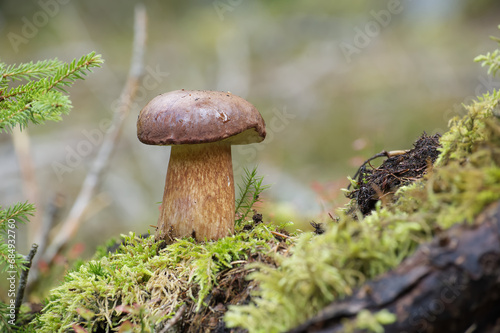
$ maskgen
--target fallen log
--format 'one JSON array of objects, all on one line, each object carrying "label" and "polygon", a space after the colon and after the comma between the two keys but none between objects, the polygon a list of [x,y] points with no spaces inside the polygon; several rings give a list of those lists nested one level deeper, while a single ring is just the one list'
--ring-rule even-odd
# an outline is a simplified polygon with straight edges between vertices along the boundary
[{"label": "fallen log", "polygon": [[396,322],[383,326],[386,333],[432,332],[436,333],[473,332],[500,332],[500,200],[488,207],[471,223],[463,223],[440,233],[429,243],[421,245],[414,255],[403,261],[398,267],[357,289],[352,296],[332,303],[326,307],[315,317],[290,331],[290,333],[321,332],[343,332],[346,320],[353,320],[360,311],[367,310],[373,313],[386,309],[397,316]]}]

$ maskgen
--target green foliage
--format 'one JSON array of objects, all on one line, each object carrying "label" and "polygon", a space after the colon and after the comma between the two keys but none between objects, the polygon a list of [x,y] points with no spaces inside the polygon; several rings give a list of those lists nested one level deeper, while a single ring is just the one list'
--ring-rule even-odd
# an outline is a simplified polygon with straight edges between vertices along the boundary
[{"label": "green foliage", "polygon": [[[499,107],[500,91],[494,90],[479,97],[470,105],[465,107],[469,113],[464,117],[460,118],[458,116],[449,120],[449,131],[443,135],[440,141],[442,142],[441,154],[436,162],[437,167],[447,164],[451,160],[461,162],[469,158],[469,156],[473,151],[473,147],[477,147],[477,143],[484,142],[488,140],[487,136],[490,132],[485,130],[485,126],[489,126],[487,120],[493,116],[500,117]],[[495,76],[500,68],[500,50],[496,49],[493,53],[489,52],[485,55],[479,55],[473,60],[477,62],[482,62],[482,66],[488,66],[488,73]],[[500,39],[495,37],[490,37],[495,41],[500,45]]]},{"label": "green foliage", "polygon": [[200,287],[197,303],[200,308],[204,299],[208,295],[215,283],[217,273],[225,269],[233,267],[232,261],[247,259],[249,254],[269,249],[268,243],[273,237],[265,225],[260,226],[248,233],[241,232],[232,237],[227,237],[213,243],[209,243],[199,249],[200,251],[195,260],[194,264],[196,268],[194,278]]},{"label": "green foliage", "polygon": [[357,314],[356,318],[352,321],[346,321],[344,325],[343,332],[346,333],[350,333],[357,332],[361,329],[365,332],[381,333],[385,332],[384,331],[383,325],[386,325],[395,322],[397,318],[395,315],[386,310],[382,310],[374,314],[367,310],[362,310]]},{"label": "green foliage", "polygon": [[[468,115],[450,120],[450,130],[442,136],[441,156],[425,178],[398,190],[393,203],[378,207],[370,216],[355,218],[339,210],[339,220],[328,226],[324,235],[305,233],[293,239],[294,245],[287,253],[273,257],[277,265],[260,263],[250,264],[246,267],[254,270],[250,277],[260,283],[251,303],[231,307],[224,317],[228,327],[240,327],[252,332],[282,332],[302,322],[339,297],[350,295],[356,287],[396,266],[415,251],[419,244],[430,240],[438,231],[464,221],[472,221],[487,204],[500,199],[500,119],[499,111],[500,93],[495,91],[479,98],[467,108]],[[53,290],[46,307],[34,327],[41,332],[61,332],[77,327],[85,327],[88,331],[117,330],[121,325],[134,331],[152,331],[158,323],[172,317],[188,296],[201,308],[210,292],[217,282],[217,275],[224,270],[232,268],[252,253],[269,250],[269,243],[274,237],[264,224],[257,225],[248,233],[243,231],[243,224],[264,187],[255,170],[246,172],[236,209],[239,216],[236,222],[238,231],[234,236],[199,245],[190,238],[180,240],[160,251],[153,238],[141,239],[131,235],[115,254],[100,255],[68,274],[63,285]],[[365,311],[358,314],[356,319],[346,324],[346,332],[361,329],[373,332],[383,332],[383,325],[393,322],[396,316],[384,311],[374,314]],[[485,56],[492,73],[498,70],[498,53]]]},{"label": "green foliage", "polygon": [[486,120],[495,115],[498,117],[498,109],[500,98],[500,91],[494,91],[490,93],[487,93],[480,97],[470,105],[466,107],[468,114],[461,118],[457,116],[451,119],[449,123],[450,130],[444,134],[441,139],[442,148],[440,148],[441,153],[436,162],[436,165],[441,166],[449,162],[450,160],[461,161],[467,160],[479,142],[486,142],[488,133],[484,128],[488,125]]},{"label": "green foliage", "polygon": [[[18,227],[18,223],[26,224],[29,215],[33,215],[35,209],[34,204],[24,203],[19,203],[2,210],[0,205],[0,272],[2,273],[9,272],[8,277],[19,276],[21,271],[25,269],[24,263],[26,263],[25,257],[16,251],[16,230]],[[8,304],[2,302],[0,305],[0,330],[3,332],[9,332],[14,331],[14,327],[9,322],[10,318],[9,315],[11,309],[8,308]],[[10,299],[13,300],[14,291],[9,289]],[[15,272],[14,276],[12,272]]]},{"label": "green foliage", "polygon": [[16,204],[1,211],[1,205],[0,207],[0,272],[13,271],[21,272],[19,271],[25,268],[24,266],[25,260],[23,256],[16,251],[15,245],[17,224],[16,222],[24,224],[28,221],[28,215],[32,216],[35,210],[34,205],[26,202]]},{"label": "green foliage", "polygon": [[[182,239],[159,251],[159,243],[155,242],[153,236],[143,239],[131,234],[118,249],[116,253],[111,253],[83,264],[78,269],[67,273],[64,284],[52,290],[42,315],[34,322],[37,332],[64,332],[77,325],[91,331],[117,329],[122,323],[129,322],[135,332],[152,332],[156,324],[173,316],[182,303],[181,295],[189,295],[199,308],[216,283],[216,277],[219,272],[240,265],[234,261],[246,259],[251,253],[269,250],[268,242],[275,238],[263,223],[248,232],[239,232],[232,236],[221,239],[215,242],[197,243],[191,238]],[[93,314],[90,321],[82,315],[82,311]]]},{"label": "green foliage", "polygon": [[[71,107],[69,98],[63,93],[67,93],[64,88],[73,84],[76,79],[81,79],[93,67],[99,67],[102,62],[101,56],[91,53],[67,64],[55,59],[8,66],[0,61],[0,133],[11,131],[15,126],[19,125],[21,129],[27,126],[29,122],[37,124],[49,120],[61,120],[61,114],[68,113]],[[18,223],[25,223],[29,221],[28,216],[33,216],[35,209],[34,205],[26,202],[17,204],[2,210],[0,205],[0,272],[15,272],[19,275],[20,271],[27,268],[23,264],[27,261],[21,254],[16,251],[15,232]],[[7,304],[0,303],[0,330],[11,332],[14,328],[9,321]],[[35,331],[28,327],[24,331]]]},{"label": "green foliage", "polygon": [[1,304],[0,302],[0,331],[8,333],[12,332],[16,332],[16,331],[18,327],[9,323],[10,318],[9,317],[10,310],[8,306],[8,304],[2,302]]},{"label": "green foliage", "polygon": [[271,185],[262,185],[263,180],[263,176],[257,177],[257,166],[250,171],[245,168],[243,178],[243,185],[238,185],[240,196],[236,201],[236,214],[238,217],[236,220],[236,226],[240,226],[242,222],[246,220],[254,205],[258,202],[260,202],[260,194]]},{"label": "green foliage", "polygon": [[[8,305],[0,302],[0,332],[5,333],[36,333],[35,329],[30,325],[13,325],[6,320],[9,318],[10,310],[7,306]],[[31,310],[28,306],[22,305],[18,316],[19,318],[18,322],[28,322],[33,316],[29,313]]]},{"label": "green foliage", "polygon": [[28,222],[28,215],[32,216],[35,210],[34,205],[27,202],[23,203],[18,203],[11,207],[1,210],[2,206],[0,206],[0,230],[5,231],[7,230],[6,222],[11,219],[17,220],[22,223]]},{"label": "green foliage", "polygon": [[[42,314],[35,322],[36,332],[64,332],[71,329],[75,324],[86,328],[89,332],[97,330],[99,326],[108,322],[111,314],[115,314],[112,325],[118,328],[121,317],[126,321],[131,314],[116,308],[119,304],[129,305],[145,303],[146,293],[141,288],[152,276],[154,268],[162,265],[157,256],[159,244],[154,242],[153,237],[141,239],[132,234],[125,238],[126,245],[122,245],[116,253],[103,257],[98,260],[92,260],[82,265],[76,270],[68,272],[62,285],[52,290]],[[83,313],[87,314],[92,317],[90,323]],[[141,320],[136,320],[133,324],[139,324]]]},{"label": "green foliage", "polygon": [[[488,74],[495,76],[500,68],[500,50],[496,50],[492,52],[489,52],[485,55],[481,55],[477,56],[474,60],[476,62],[482,62],[482,66],[488,66]],[[495,41],[500,45],[500,38],[494,37],[490,37],[491,39]],[[498,27],[500,30],[500,25]]]},{"label": "green foliage", "polygon": [[30,121],[35,124],[43,123],[47,120],[60,121],[62,114],[68,114],[72,104],[66,94],[65,87],[69,87],[78,79],[82,79],[94,67],[99,67],[103,62],[100,56],[93,52],[67,64],[56,59],[8,66],[4,63],[0,63],[0,131],[9,131],[18,125],[22,128],[26,127]]},{"label": "green foliage", "polygon": [[399,264],[403,258],[413,252],[419,241],[428,240],[429,228],[423,220],[409,218],[407,213],[394,214],[382,209],[362,221],[356,221],[344,214],[340,221],[330,226],[326,233],[318,236],[308,233],[300,235],[293,248],[292,256],[275,258],[280,263],[278,268],[258,263],[254,267],[258,269],[250,278],[257,280],[260,287],[251,304],[230,307],[225,319],[229,327],[243,327],[252,332],[281,332],[289,329],[315,314],[328,303],[342,296],[351,294],[353,288]]}]

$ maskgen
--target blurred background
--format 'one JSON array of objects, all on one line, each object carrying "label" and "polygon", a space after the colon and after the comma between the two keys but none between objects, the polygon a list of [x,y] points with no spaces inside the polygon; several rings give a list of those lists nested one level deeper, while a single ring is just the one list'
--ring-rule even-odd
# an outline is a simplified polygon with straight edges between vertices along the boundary
[{"label": "blurred background", "polygon": [[[500,82],[488,76],[472,58],[497,47],[487,36],[499,34],[500,2],[491,0],[411,0],[306,2],[296,0],[254,1],[232,0],[196,1],[152,1],[144,1],[148,16],[148,39],[145,54],[145,74],[137,97],[96,198],[70,248],[74,257],[87,258],[109,238],[133,231],[142,234],[156,224],[169,157],[169,148],[143,145],[136,138],[136,118],[142,107],[157,94],[178,89],[201,89],[231,91],[254,104],[266,120],[268,138],[258,145],[233,147],[235,182],[240,183],[243,168],[258,165],[259,173],[271,187],[264,195],[261,207],[266,222],[293,221],[301,230],[312,230],[309,221],[324,222],[335,207],[346,202],[340,190],[364,160],[383,150],[406,149],[425,131],[429,134],[446,131],[449,118],[464,113],[462,106],[478,94],[500,87]],[[69,89],[74,110],[60,122],[28,127],[39,192],[37,204],[42,215],[57,200],[60,219],[64,219],[78,192],[99,147],[102,123],[110,120],[127,76],[131,58],[135,1],[59,0],[22,1],[0,0],[0,61],[10,64],[56,58],[67,62],[93,51],[103,56],[106,64]],[[10,134],[0,134],[0,204],[4,207],[29,198],[23,187],[19,164]],[[29,224],[18,232],[18,252],[27,253],[33,237]],[[60,164],[69,167],[61,173]]]}]

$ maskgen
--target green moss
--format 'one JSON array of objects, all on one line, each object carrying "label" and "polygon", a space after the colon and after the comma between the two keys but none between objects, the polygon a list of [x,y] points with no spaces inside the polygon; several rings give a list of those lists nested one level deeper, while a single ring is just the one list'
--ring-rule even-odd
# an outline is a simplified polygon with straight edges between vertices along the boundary
[{"label": "green moss", "polygon": [[[474,60],[477,62],[482,62],[482,67],[488,66],[488,74],[492,74],[494,77],[500,69],[500,50],[496,50],[492,52],[488,52],[487,54],[477,56]],[[500,45],[500,38],[494,37],[490,37],[491,39],[495,41]],[[500,30],[500,25],[498,27]]]},{"label": "green moss", "polygon": [[[350,294],[354,288],[398,265],[403,259],[412,254],[419,244],[430,240],[436,233],[457,223],[470,222],[489,204],[500,199],[500,123],[498,111],[500,93],[495,91],[480,98],[469,107],[467,116],[452,119],[449,131],[442,136],[441,141],[443,146],[440,157],[425,178],[398,190],[394,202],[381,208],[380,202],[372,214],[364,218],[359,214],[356,219],[339,210],[340,221],[331,225],[323,235],[304,234],[299,237],[289,256],[275,259],[281,264],[278,268],[262,264],[254,265],[259,270],[250,276],[259,282],[260,288],[250,304],[230,307],[224,318],[229,327],[243,327],[252,332],[282,332],[296,326],[315,314],[331,301]],[[372,331],[380,331],[380,326],[374,325]]]},{"label": "green moss", "polygon": [[392,323],[396,321],[396,316],[388,311],[386,310],[382,310],[374,314],[367,310],[363,310],[358,313],[355,319],[351,321],[345,320],[343,331],[345,333],[350,333],[359,332],[360,329],[366,331],[366,332],[383,333],[384,329],[383,325]]},{"label": "green moss", "polygon": [[50,296],[41,316],[35,322],[36,332],[64,332],[76,325],[86,328],[90,333],[102,329],[116,329],[126,322],[132,324],[134,331],[143,332],[153,331],[154,325],[171,317],[184,301],[182,295],[188,295],[201,307],[205,298],[216,283],[216,276],[218,272],[236,265],[234,261],[246,259],[248,255],[257,251],[268,251],[268,243],[274,237],[263,223],[248,232],[238,232],[234,236],[225,238],[218,241],[199,244],[192,239],[183,239],[159,251],[153,236],[143,239],[132,234],[125,238],[125,242],[116,253],[110,253],[95,260],[82,264],[78,269],[68,273],[63,284],[52,290]]},{"label": "green moss", "polygon": [[442,142],[441,154],[436,163],[437,167],[445,165],[451,160],[462,162],[470,158],[470,155],[476,150],[481,148],[478,143],[489,141],[487,137],[491,134],[491,131],[486,129],[489,122],[484,120],[492,118],[495,114],[498,118],[498,106],[500,98],[500,91],[493,91],[482,96],[470,106],[465,106],[468,112],[467,116],[461,118],[455,117],[451,119],[449,125],[450,129],[442,137],[440,141]]},{"label": "green moss", "polygon": [[318,236],[304,234],[300,236],[292,249],[292,256],[277,259],[280,264],[279,269],[261,264],[253,266],[259,270],[252,274],[251,278],[258,280],[260,288],[251,304],[231,307],[224,319],[230,327],[240,326],[246,328],[251,332],[282,332],[300,323],[316,313],[328,303],[342,296],[352,293],[353,288],[395,266],[406,256],[414,250],[418,242],[428,238],[424,236],[431,233],[423,220],[411,220],[408,213],[400,212],[394,215],[384,208],[361,221],[351,220],[344,214],[339,222],[331,226],[325,234]]}]

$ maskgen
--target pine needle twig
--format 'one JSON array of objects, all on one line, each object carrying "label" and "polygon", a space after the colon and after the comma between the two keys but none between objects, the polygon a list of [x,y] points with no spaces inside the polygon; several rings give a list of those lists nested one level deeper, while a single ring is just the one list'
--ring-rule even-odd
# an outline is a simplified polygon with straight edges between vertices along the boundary
[{"label": "pine needle twig", "polygon": [[[26,223],[28,220],[28,215],[33,216],[35,209],[34,205],[25,201],[24,203],[18,203],[3,210],[0,210],[0,230],[7,231],[6,224],[7,221],[13,219],[21,222],[22,223]],[[0,209],[2,208],[0,205]]]},{"label": "pine needle twig", "polygon": [[[61,119],[61,114],[67,114],[71,108],[71,103],[64,88],[72,85],[76,80],[81,79],[94,67],[99,67],[103,62],[100,56],[92,52],[77,59],[73,60],[70,64],[66,64],[56,59],[41,61],[36,63],[32,62],[18,65],[7,66],[0,62],[0,131],[11,131],[17,124],[22,129],[26,127],[29,122],[36,124],[42,123],[47,120],[57,121]],[[29,81],[24,84],[13,84],[14,81],[24,81]]]}]

